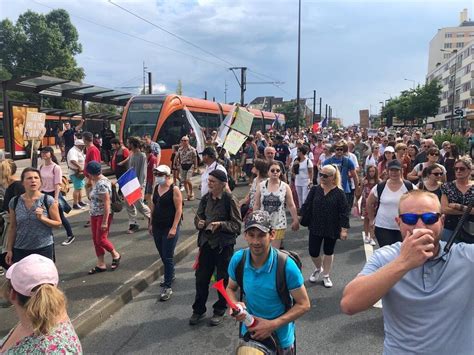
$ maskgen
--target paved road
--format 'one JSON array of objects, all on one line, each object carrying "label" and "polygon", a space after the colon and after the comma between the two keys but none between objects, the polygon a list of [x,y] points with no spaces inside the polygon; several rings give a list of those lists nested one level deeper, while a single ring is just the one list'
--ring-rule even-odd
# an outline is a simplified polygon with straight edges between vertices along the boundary
[{"label": "paved road", "polygon": [[[177,266],[177,278],[172,299],[164,303],[158,301],[160,288],[157,281],[134,300],[82,340],[85,353],[106,354],[232,354],[238,342],[238,326],[229,316],[220,327],[209,327],[206,321],[195,327],[188,326],[188,319],[192,312],[191,305],[194,298],[194,276],[192,265],[196,254],[192,253]],[[335,265],[332,278],[335,287],[326,290],[321,283],[307,285],[312,305],[310,312],[297,322],[297,341],[299,354],[378,354],[382,353],[383,335],[383,323],[381,309],[374,308],[364,313],[350,317],[340,313],[339,304],[343,288],[361,269],[366,259],[360,233],[360,222],[352,221],[353,226],[349,240],[339,241],[336,247]],[[285,243],[287,248],[299,252],[303,258],[305,279],[312,271],[313,267],[307,252],[307,230],[290,234]],[[216,297],[212,292],[208,305],[212,304]],[[239,237],[238,248],[245,246],[243,240]],[[212,310],[212,305],[207,312],[210,318]]]}]

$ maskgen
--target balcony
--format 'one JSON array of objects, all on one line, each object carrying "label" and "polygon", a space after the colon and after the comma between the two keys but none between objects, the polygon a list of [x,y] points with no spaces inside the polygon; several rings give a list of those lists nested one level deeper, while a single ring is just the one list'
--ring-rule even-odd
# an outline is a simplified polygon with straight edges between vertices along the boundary
[{"label": "balcony", "polygon": [[474,78],[474,70],[472,70],[471,73],[471,78]]},{"label": "balcony", "polygon": [[471,97],[474,96],[474,88],[471,88],[470,91],[470,95]]}]

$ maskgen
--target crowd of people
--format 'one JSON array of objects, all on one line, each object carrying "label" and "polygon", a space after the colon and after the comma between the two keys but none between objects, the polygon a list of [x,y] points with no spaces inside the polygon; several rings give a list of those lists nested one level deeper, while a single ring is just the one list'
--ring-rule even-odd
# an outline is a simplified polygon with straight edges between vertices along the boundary
[{"label": "crowd of people", "polygon": [[[110,135],[108,154],[101,153],[98,137],[68,125],[61,135],[64,139],[68,173],[73,186],[73,205],[69,205],[61,193],[63,172],[51,146],[42,148],[40,169],[26,168],[17,179],[15,162],[6,159],[0,163],[0,182],[3,189],[3,215],[4,223],[2,263],[11,292],[6,296],[15,306],[19,316],[28,319],[23,328],[15,329],[0,345],[0,353],[16,345],[13,341],[33,333],[29,346],[42,340],[47,333],[70,332],[70,345],[80,352],[80,344],[61,305],[49,323],[39,327],[31,314],[30,303],[33,298],[48,296],[38,285],[47,284],[46,291],[54,294],[62,306],[65,298],[56,287],[55,270],[46,260],[55,260],[53,229],[63,226],[68,237],[61,244],[67,246],[74,242],[75,236],[67,217],[68,211],[89,208],[90,218],[85,225],[90,228],[97,261],[87,273],[91,275],[119,268],[122,256],[107,236],[114,216],[113,202],[124,204],[128,217],[128,234],[140,231],[138,212],[144,217],[164,267],[160,301],[172,299],[172,286],[175,279],[174,252],[180,233],[183,210],[188,202],[196,199],[195,191],[200,191],[199,204],[194,217],[194,224],[197,231],[199,252],[195,265],[196,272],[195,297],[189,324],[197,325],[205,316],[211,278],[223,279],[230,297],[255,316],[258,323],[242,328],[242,336],[247,335],[247,341],[264,342],[271,337],[279,354],[293,354],[295,350],[294,321],[309,310],[310,304],[304,284],[305,277],[311,284],[321,280],[326,289],[334,286],[331,278],[337,241],[349,238],[350,216],[363,219],[363,242],[379,248],[358,277],[347,286],[341,305],[344,312],[352,314],[368,308],[380,298],[384,298],[385,321],[390,323],[399,311],[398,287],[408,288],[411,282],[421,287],[415,269],[442,257],[440,249],[449,238],[474,195],[471,157],[461,154],[454,143],[445,141],[438,147],[430,134],[403,129],[395,132],[381,131],[370,134],[365,129],[316,132],[289,130],[265,133],[259,131],[248,137],[237,154],[229,154],[219,143],[216,132],[211,132],[201,153],[190,144],[191,137],[184,135],[175,147],[169,165],[161,164],[161,147],[148,136],[130,137],[125,143]],[[142,197],[130,205],[124,202],[114,183],[102,173],[102,161],[108,162],[117,179],[130,169],[135,170]],[[308,227],[308,251],[315,268],[303,276],[298,264],[298,256],[285,250],[285,237],[303,227]],[[51,280],[34,279],[27,290],[15,281],[15,271],[41,262]],[[405,332],[391,322],[392,331],[384,344],[389,354],[412,349],[426,349],[424,345],[405,343],[398,337]],[[220,293],[209,322],[213,326],[221,325],[227,308],[226,300]],[[467,259],[458,265],[474,260],[474,250],[461,245],[451,249]],[[242,229],[249,248],[235,253],[234,247]],[[266,290],[255,288],[261,280],[261,270],[268,270],[264,283],[278,283]],[[249,190],[239,202],[233,192],[237,184]],[[408,304],[413,307],[422,292],[405,294]],[[110,267],[105,260],[106,251],[111,255]],[[441,266],[432,266],[439,277]],[[451,283],[447,282],[444,292],[449,292]],[[282,276],[285,280],[284,287],[278,284]],[[293,300],[288,308],[284,298]],[[238,297],[239,286],[245,298]],[[440,292],[437,288],[433,293],[439,298]],[[416,316],[413,310],[407,321]],[[85,190],[88,203],[83,200]],[[444,266],[451,272],[453,266]],[[244,316],[234,315],[240,321]],[[472,213],[468,221],[474,222]]]}]

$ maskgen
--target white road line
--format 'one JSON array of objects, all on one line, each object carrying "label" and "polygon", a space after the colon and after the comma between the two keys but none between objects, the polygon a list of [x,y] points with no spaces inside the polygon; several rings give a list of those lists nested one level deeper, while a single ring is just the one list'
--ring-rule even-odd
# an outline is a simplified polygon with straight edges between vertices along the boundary
[{"label": "white road line", "polygon": [[[364,246],[365,255],[366,255],[367,262],[372,255],[373,253],[373,246],[372,246],[364,241],[363,233],[361,233]],[[380,299],[376,304],[373,305],[373,307],[378,308],[382,308],[382,303]]]}]

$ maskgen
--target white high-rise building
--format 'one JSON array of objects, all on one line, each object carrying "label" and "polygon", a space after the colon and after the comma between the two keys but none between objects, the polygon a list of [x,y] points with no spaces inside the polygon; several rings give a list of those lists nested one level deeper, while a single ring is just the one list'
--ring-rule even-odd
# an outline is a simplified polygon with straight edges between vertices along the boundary
[{"label": "white high-rise building", "polygon": [[464,9],[460,14],[460,25],[456,27],[449,27],[438,29],[438,31],[430,42],[429,49],[428,72],[429,73],[436,68],[437,64],[445,61],[451,56],[451,52],[455,49],[459,51],[463,49],[466,44],[474,40],[474,21],[471,21],[468,17],[468,10]]}]

